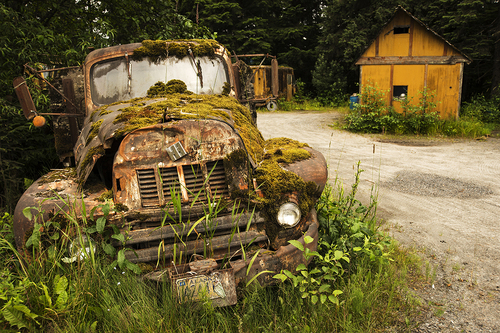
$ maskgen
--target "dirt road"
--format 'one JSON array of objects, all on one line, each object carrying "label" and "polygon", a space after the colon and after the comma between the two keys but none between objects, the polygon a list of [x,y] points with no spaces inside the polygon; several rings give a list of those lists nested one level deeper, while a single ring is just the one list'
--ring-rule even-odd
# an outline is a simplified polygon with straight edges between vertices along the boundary
[{"label": "dirt road", "polygon": [[352,184],[354,173],[353,167],[359,160],[363,170],[358,198],[367,204],[373,185],[378,187],[378,216],[387,221],[393,236],[405,246],[416,247],[434,270],[435,278],[421,290],[416,291],[428,311],[418,319],[419,325],[413,332],[500,332],[500,139],[492,138],[485,140],[414,139],[382,140],[381,136],[359,135],[339,130],[335,130],[328,126],[339,120],[341,115],[337,113],[303,112],[284,112],[258,113],[258,126],[266,139],[274,137],[288,137],[307,143],[324,154],[328,162],[331,181],[338,176],[347,188]]}]

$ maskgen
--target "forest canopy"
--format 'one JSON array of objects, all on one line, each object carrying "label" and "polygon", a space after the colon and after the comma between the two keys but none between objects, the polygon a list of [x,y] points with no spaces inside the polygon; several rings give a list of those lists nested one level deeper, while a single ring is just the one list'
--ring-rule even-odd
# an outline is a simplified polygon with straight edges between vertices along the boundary
[{"label": "forest canopy", "polygon": [[[280,65],[292,66],[307,95],[329,105],[346,100],[346,95],[358,90],[359,69],[353,64],[370,44],[400,5],[471,58],[473,62],[465,67],[463,97],[465,101],[481,93],[488,97],[498,92],[500,73],[500,8],[498,0],[446,0],[427,2],[412,0],[278,0],[221,0],[110,0],[106,1],[84,0],[0,0],[0,63],[2,70],[0,74],[0,209],[11,211],[25,186],[58,163],[53,146],[53,136],[50,126],[38,130],[25,120],[14,92],[12,82],[15,77],[24,75],[31,86],[37,84],[25,70],[24,64],[59,67],[80,65],[91,50],[112,45],[160,39],[206,38],[216,39],[232,52],[238,54],[267,53],[277,56]],[[37,108],[42,111],[50,111],[50,105],[45,88],[40,86],[33,95]]]}]

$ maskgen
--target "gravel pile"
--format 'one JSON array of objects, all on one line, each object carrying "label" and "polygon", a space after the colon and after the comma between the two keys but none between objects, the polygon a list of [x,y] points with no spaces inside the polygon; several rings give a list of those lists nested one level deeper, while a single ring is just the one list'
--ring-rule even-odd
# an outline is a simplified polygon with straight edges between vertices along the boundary
[{"label": "gravel pile", "polygon": [[391,180],[386,182],[382,182],[380,186],[396,191],[413,195],[439,197],[452,197],[466,199],[474,199],[493,194],[493,191],[487,187],[481,186],[476,184],[438,175],[409,171],[401,171]]}]

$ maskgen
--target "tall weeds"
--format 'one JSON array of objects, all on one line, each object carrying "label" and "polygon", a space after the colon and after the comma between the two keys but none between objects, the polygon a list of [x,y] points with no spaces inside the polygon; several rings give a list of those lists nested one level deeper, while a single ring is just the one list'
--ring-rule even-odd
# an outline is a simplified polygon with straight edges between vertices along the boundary
[{"label": "tall weeds", "polygon": [[[44,237],[55,233],[42,234],[40,240],[42,246],[29,255],[18,253],[12,243],[11,226],[13,221],[9,215],[3,216],[0,243],[0,258],[3,264],[0,296],[0,331],[43,332],[277,332],[365,332],[392,327],[401,332],[414,325],[413,319],[416,302],[408,293],[406,282],[415,270],[415,266],[393,241],[381,232],[376,217],[376,194],[367,206],[355,199],[361,171],[358,165],[355,182],[349,191],[345,191],[340,183],[326,190],[317,205],[321,236],[318,254],[332,261],[327,265],[316,257],[307,270],[300,270],[316,276],[312,271],[326,269],[333,279],[320,278],[323,284],[328,284],[338,301],[322,300],[319,294],[326,293],[325,287],[317,286],[317,302],[286,281],[275,286],[262,287],[255,283],[240,287],[238,304],[232,307],[214,308],[208,303],[178,303],[168,283],[146,281],[124,264],[121,268],[114,257],[106,256],[103,245],[96,241],[95,255],[78,256],[74,262],[63,262],[63,258],[69,256],[60,244],[60,239],[50,242]],[[97,237],[105,228],[96,224],[97,217],[89,218],[88,224],[80,229],[82,234]],[[316,290],[312,282],[306,291],[312,296]]]}]

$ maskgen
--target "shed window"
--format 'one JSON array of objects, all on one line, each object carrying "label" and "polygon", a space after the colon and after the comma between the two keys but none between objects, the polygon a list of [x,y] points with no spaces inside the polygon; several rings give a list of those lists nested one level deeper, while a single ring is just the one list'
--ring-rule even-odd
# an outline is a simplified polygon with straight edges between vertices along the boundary
[{"label": "shed window", "polygon": [[407,97],[408,86],[406,84],[405,86],[401,85],[397,85],[393,86],[393,98],[397,100],[404,99]]},{"label": "shed window", "polygon": [[398,26],[394,27],[394,34],[405,34],[409,33],[410,26]]}]

